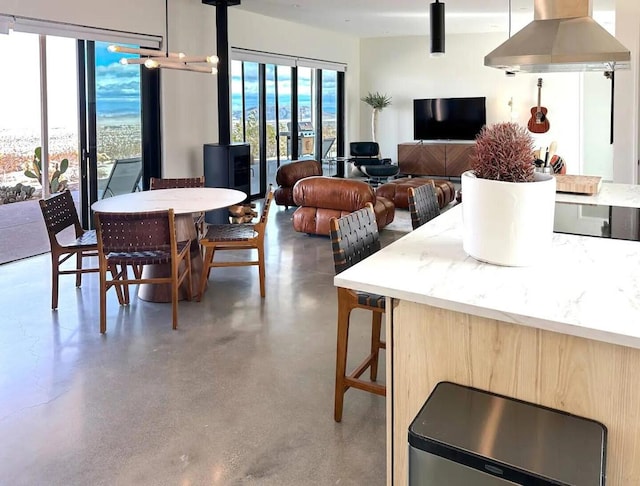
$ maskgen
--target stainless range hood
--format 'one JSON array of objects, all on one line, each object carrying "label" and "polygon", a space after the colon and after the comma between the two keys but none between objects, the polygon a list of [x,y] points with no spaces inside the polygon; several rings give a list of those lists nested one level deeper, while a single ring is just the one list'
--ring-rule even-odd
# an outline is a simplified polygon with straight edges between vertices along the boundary
[{"label": "stainless range hood", "polygon": [[534,0],[534,20],[486,56],[484,65],[514,72],[540,73],[551,72],[610,71],[630,68],[630,52],[608,32],[591,18],[592,8],[590,0]]}]

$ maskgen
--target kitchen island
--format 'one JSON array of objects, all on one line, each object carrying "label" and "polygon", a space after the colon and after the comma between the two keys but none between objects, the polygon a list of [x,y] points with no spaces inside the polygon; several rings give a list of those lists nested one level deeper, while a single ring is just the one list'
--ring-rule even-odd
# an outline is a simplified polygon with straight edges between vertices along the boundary
[{"label": "kitchen island", "polygon": [[464,253],[462,246],[462,207],[457,206],[335,277],[334,285],[386,295],[389,312],[386,318],[387,358],[387,484],[407,484],[407,431],[409,424],[437,383],[446,380],[536,403],[600,421],[608,427],[607,464],[607,485],[640,484],[640,362],[640,246],[638,242],[559,234],[554,234],[552,252],[540,255],[540,264],[526,268],[503,267],[478,262]]}]

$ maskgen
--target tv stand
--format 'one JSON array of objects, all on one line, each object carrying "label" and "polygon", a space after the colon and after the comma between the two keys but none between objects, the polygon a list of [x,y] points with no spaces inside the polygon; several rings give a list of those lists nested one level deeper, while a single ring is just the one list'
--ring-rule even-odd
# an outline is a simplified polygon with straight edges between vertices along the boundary
[{"label": "tv stand", "polygon": [[465,171],[470,169],[470,157],[476,141],[444,140],[426,141],[423,140],[398,144],[398,163],[401,174],[446,177],[459,177]]}]

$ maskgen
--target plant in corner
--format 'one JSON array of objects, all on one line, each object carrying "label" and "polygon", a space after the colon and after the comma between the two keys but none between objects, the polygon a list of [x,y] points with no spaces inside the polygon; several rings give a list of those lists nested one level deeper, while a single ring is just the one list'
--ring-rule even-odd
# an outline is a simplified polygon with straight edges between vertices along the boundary
[{"label": "plant in corner", "polygon": [[361,98],[361,102],[362,101],[369,105],[372,109],[372,141],[376,142],[377,127],[377,123],[378,113],[383,109],[391,104],[391,97],[389,97],[385,94],[382,94],[378,92],[373,93],[369,92],[365,97]]},{"label": "plant in corner", "polygon": [[[63,192],[67,187],[67,181],[61,177],[67,170],[70,162],[66,158],[59,162],[61,163],[54,162],[52,166],[49,167],[49,189],[50,193]],[[24,174],[27,177],[33,178],[42,184],[42,168],[41,147],[36,147],[34,151],[34,156],[30,165],[25,169]]]},{"label": "plant in corner", "polygon": [[555,178],[548,174],[536,173],[534,169],[533,140],[524,127],[514,123],[500,123],[483,128],[477,137],[471,161],[471,169],[461,175],[463,199],[463,244],[465,252],[478,260],[506,266],[527,266],[545,258],[550,250],[553,230],[555,202]]}]

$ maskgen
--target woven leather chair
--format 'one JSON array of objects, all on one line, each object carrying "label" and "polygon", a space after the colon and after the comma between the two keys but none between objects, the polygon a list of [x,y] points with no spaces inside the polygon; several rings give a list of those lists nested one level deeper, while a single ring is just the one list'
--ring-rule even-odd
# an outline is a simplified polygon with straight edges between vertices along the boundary
[{"label": "woven leather chair", "polygon": [[[138,283],[170,284],[172,288],[173,329],[177,329],[178,289],[184,281],[187,299],[191,301],[191,275],[190,240],[177,242],[174,213],[172,209],[166,211],[130,213],[117,213],[99,212],[95,213],[95,221],[98,243],[100,278],[100,333],[106,333],[106,295],[109,288],[115,287],[121,304],[129,305],[129,285]],[[170,275],[165,277],[143,278],[143,266],[155,264],[171,265]],[[128,274],[128,267],[132,267],[133,279]],[[111,273],[111,278],[107,279],[107,272]]]},{"label": "woven leather chair", "polygon": [[[208,225],[206,236],[199,241],[205,252],[199,290],[198,301],[200,300],[204,292],[210,272],[212,267],[250,266],[256,264],[259,268],[260,290],[261,297],[265,298],[265,271],[264,240],[269,210],[273,197],[272,186],[270,185],[266,193],[260,219],[257,223],[225,224]],[[220,250],[257,250],[257,260],[225,261],[214,261],[215,252]]]},{"label": "woven leather chair", "polygon": [[412,227],[414,230],[434,218],[441,214],[435,187],[433,183],[420,186],[415,188],[411,187],[408,190],[409,209],[411,216]]},{"label": "woven leather chair", "polygon": [[[82,229],[70,191],[65,191],[39,202],[46,227],[51,249],[52,283],[52,298],[51,303],[52,309],[57,309],[58,305],[59,283],[59,275],[76,274],[76,287],[81,287],[82,273],[95,272],[99,271],[97,267],[83,268],[83,258],[97,255],[96,231]],[[75,239],[68,243],[59,243],[58,234],[69,227],[74,227]],[[61,263],[76,255],[76,265],[74,269],[66,270],[60,270]]]},{"label": "woven leather chair", "polygon": [[[181,188],[201,188],[205,186],[205,179],[203,175],[199,177],[187,178],[162,178],[150,177],[150,190]],[[204,234],[204,228],[205,216],[204,212],[194,214],[194,223],[196,227],[196,232],[201,238]]]},{"label": "woven leather chair", "polygon": [[[336,373],[334,411],[334,420],[339,423],[342,418],[344,395],[349,388],[355,388],[382,396],[386,396],[386,387],[376,383],[380,349],[386,349],[386,344],[380,340],[382,316],[385,311],[385,300],[384,296],[337,287],[338,309]],[[368,203],[366,207],[339,219],[331,218],[330,229],[335,270],[337,274],[366,258],[380,249],[379,235],[372,204]],[[373,311],[370,355],[347,376],[346,372],[350,315],[351,311],[357,308]],[[360,376],[369,368],[371,381],[360,380]]]}]

